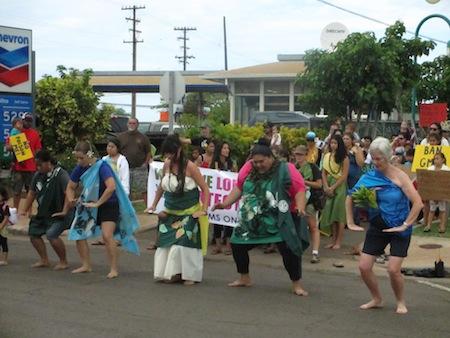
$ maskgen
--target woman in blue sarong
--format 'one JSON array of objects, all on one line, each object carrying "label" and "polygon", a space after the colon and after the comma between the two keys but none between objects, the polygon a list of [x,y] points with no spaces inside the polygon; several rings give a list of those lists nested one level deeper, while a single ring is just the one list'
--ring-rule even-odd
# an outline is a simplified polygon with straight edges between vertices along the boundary
[{"label": "woman in blue sarong", "polygon": [[[128,197],[117,176],[107,162],[96,158],[89,142],[81,141],[75,147],[74,153],[78,164],[71,173],[66,192],[66,199],[62,214],[66,213],[71,207],[76,207],[76,214],[69,233],[69,240],[76,240],[77,249],[80,256],[82,265],[71,273],[80,273],[91,272],[92,268],[87,241],[88,238],[96,237],[101,234],[105,243],[110,269],[107,278],[114,278],[119,276],[117,261],[118,256],[116,239],[120,242],[124,249],[139,255],[139,249],[133,234],[139,226],[134,210]],[[83,188],[80,198],[75,198],[75,192],[80,182]]]},{"label": "woman in blue sarong", "polygon": [[373,267],[376,257],[383,253],[386,246],[390,244],[390,255],[388,265],[388,270],[392,286],[397,302],[396,313],[401,314],[408,313],[404,297],[404,283],[401,268],[402,263],[407,254],[410,242],[413,224],[423,206],[421,199],[407,174],[390,163],[392,155],[392,147],[387,139],[379,137],[371,143],[369,150],[374,165],[374,169],[363,175],[349,193],[346,200],[347,224],[350,230],[360,230],[364,229],[354,224],[352,208],[353,206],[352,193],[363,187],[375,191],[377,207],[368,209],[370,225],[366,235],[360,259],[359,266],[361,276],[370,291],[372,299],[359,307],[363,310],[382,307],[383,303],[377,280],[373,271]]}]

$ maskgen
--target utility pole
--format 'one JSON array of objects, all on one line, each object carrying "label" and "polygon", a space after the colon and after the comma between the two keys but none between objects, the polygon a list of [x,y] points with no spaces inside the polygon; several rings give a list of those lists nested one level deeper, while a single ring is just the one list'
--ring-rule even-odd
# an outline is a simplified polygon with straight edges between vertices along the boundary
[{"label": "utility pole", "polygon": [[223,20],[223,24],[224,42],[224,56],[225,66],[225,70],[228,70],[228,65],[227,48],[227,42],[226,25],[226,19],[224,15]]},{"label": "utility pole", "polygon": [[[133,45],[132,71],[136,71],[136,59],[137,43],[141,43],[144,41],[142,40],[137,40],[136,35],[136,33],[141,33],[141,31],[137,30],[136,29],[136,23],[140,23],[140,19],[136,19],[136,10],[143,9],[145,9],[145,6],[140,6],[132,5],[134,6],[122,7],[122,10],[132,10],[133,12],[133,17],[131,18],[127,17],[126,20],[128,21],[132,21],[133,25],[133,29],[128,29],[133,32],[133,37],[132,41],[125,41],[124,39],[123,43],[132,43]],[[131,105],[132,105],[131,117],[134,118],[136,117],[136,93],[134,90],[132,93],[132,101]]]},{"label": "utility pole", "polygon": [[184,36],[176,38],[179,40],[183,40],[183,46],[180,47],[183,48],[183,56],[175,56],[176,59],[179,59],[179,63],[183,63],[183,69],[185,72],[186,68],[186,64],[190,62],[186,61],[189,59],[195,58],[195,57],[191,55],[187,55],[187,50],[189,49],[186,45],[187,40],[189,40],[187,37],[187,31],[194,31],[197,29],[194,27],[175,27],[174,30],[177,31],[183,31],[183,35]]}]

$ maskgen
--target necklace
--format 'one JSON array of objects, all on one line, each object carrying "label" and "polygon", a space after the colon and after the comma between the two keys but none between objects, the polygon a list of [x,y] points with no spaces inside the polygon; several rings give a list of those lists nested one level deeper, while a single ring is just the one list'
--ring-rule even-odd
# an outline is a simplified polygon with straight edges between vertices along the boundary
[{"label": "necklace", "polygon": [[[339,163],[338,167],[338,170],[336,171],[333,170],[332,165],[331,158],[334,154],[335,153],[330,153],[329,159],[328,162],[331,174],[336,175],[340,173],[341,169],[341,165]],[[335,161],[333,162],[337,164]]]}]

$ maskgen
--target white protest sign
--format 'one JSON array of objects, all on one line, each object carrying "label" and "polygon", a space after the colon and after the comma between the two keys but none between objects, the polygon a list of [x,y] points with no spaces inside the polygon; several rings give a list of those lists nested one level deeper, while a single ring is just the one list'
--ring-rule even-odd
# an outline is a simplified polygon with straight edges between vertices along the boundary
[{"label": "white protest sign", "polygon": [[[233,204],[229,209],[211,211],[212,206],[224,200],[229,194],[236,184],[238,175],[235,173],[210,169],[200,168],[200,171],[205,180],[210,192],[210,198],[208,214],[210,223],[231,226],[237,226],[238,220],[238,202]],[[158,187],[159,187],[163,174],[163,162],[152,162],[150,166],[148,181],[147,198],[148,208],[152,204]],[[159,202],[155,211],[159,212],[164,210],[164,197],[162,197]]]}]

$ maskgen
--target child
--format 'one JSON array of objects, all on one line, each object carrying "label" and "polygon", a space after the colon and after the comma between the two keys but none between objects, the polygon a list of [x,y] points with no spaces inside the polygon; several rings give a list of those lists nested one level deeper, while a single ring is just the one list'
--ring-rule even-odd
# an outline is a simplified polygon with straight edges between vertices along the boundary
[{"label": "child", "polygon": [[10,212],[8,207],[7,202],[9,198],[7,191],[4,187],[0,187],[0,246],[2,250],[0,257],[0,267],[8,264],[7,260],[8,256],[7,230],[6,227],[9,221]]},{"label": "child", "polygon": [[12,127],[13,127],[10,131],[10,135],[13,136],[20,134],[23,130],[23,122],[21,118],[17,117],[14,117],[12,121]]},{"label": "child", "polygon": [[[423,230],[425,232],[429,232],[431,229],[431,224],[436,210],[439,209],[439,218],[440,222],[439,227],[439,233],[445,233],[446,229],[446,222],[447,218],[446,207],[446,201],[437,201],[429,200],[430,208],[427,225]],[[433,161],[434,165],[430,166],[427,170],[443,170],[450,171],[450,168],[446,164],[446,158],[444,154],[440,152],[435,154]]]}]

